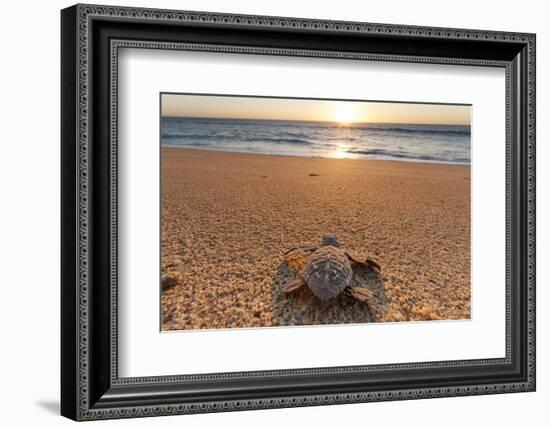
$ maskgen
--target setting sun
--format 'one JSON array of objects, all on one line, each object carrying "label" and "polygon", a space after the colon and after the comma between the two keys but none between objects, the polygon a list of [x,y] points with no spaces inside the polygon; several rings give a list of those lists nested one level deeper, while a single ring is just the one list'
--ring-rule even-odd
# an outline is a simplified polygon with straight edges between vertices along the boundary
[{"label": "setting sun", "polygon": [[347,102],[338,102],[333,105],[333,111],[331,111],[331,116],[334,121],[339,123],[345,126],[349,125],[359,120],[361,115],[360,111],[360,107],[358,104]]}]

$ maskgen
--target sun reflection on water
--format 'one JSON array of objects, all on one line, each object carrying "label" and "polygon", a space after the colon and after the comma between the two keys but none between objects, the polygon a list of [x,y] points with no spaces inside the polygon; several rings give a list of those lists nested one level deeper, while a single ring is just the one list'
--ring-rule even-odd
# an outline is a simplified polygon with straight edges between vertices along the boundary
[{"label": "sun reflection on water", "polygon": [[348,151],[348,147],[343,145],[338,145],[331,154],[331,158],[341,159],[342,158],[349,158],[350,156]]}]

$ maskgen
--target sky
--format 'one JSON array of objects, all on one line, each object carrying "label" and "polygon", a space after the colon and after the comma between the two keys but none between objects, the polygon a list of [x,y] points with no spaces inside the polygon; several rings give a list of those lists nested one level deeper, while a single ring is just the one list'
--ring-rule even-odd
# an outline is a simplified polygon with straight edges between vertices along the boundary
[{"label": "sky", "polygon": [[349,124],[361,122],[374,123],[470,125],[471,106],[457,105],[406,103],[355,101],[343,101],[307,99],[253,97],[175,94],[161,94],[161,115],[168,117],[189,117],[288,120],[337,122]]}]

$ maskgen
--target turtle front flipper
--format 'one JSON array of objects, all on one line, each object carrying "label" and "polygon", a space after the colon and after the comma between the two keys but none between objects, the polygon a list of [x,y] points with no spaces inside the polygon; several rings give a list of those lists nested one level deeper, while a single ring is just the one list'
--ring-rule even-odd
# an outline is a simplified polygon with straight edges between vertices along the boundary
[{"label": "turtle front flipper", "polygon": [[298,289],[299,288],[305,283],[302,279],[295,279],[286,283],[281,286],[281,290],[285,293],[288,293]]},{"label": "turtle front flipper", "polygon": [[380,273],[381,272],[381,268],[379,264],[375,261],[373,259],[367,258],[365,261],[366,264],[378,273]]},{"label": "turtle front flipper", "polygon": [[379,264],[375,261],[369,258],[368,258],[364,261],[360,261],[353,258],[349,253],[345,253],[349,260],[364,267],[368,270],[376,273],[380,273],[381,272],[381,268]]},{"label": "turtle front flipper", "polygon": [[347,287],[346,289],[346,293],[358,300],[362,302],[366,302],[368,304],[372,303],[374,300],[374,294],[368,289],[361,287]]}]

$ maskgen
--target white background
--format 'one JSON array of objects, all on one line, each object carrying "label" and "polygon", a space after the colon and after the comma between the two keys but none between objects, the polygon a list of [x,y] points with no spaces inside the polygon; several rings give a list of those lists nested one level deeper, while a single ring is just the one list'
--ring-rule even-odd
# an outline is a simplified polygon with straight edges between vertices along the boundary
[{"label": "white background", "polygon": [[[505,145],[505,74],[502,68],[348,61],[311,58],[230,55],[215,53],[124,49],[119,56],[119,194],[119,374],[124,377],[317,367],[465,359],[497,358],[505,356]],[[165,91],[211,93],[431,102],[472,104],[472,320],[382,324],[361,324],[318,327],[291,327],[196,331],[159,333],[159,273],[159,200],[159,168],[159,93]],[[322,82],[331,80],[339,83],[327,86]],[[217,348],[226,348],[221,358]]]},{"label": "white background", "polygon": [[[69,424],[68,420],[58,417],[59,373],[59,66],[59,10],[70,2],[52,0],[48,2],[10,2],[3,5],[1,26],[2,60],[0,87],[2,122],[0,129],[0,198],[2,205],[0,212],[0,310],[2,329],[2,346],[0,367],[2,424]],[[537,32],[538,174],[537,178],[538,328],[538,391],[534,393],[307,408],[149,419],[119,420],[120,424],[258,425],[303,424],[331,425],[352,422],[376,424],[439,425],[466,425],[487,422],[500,425],[531,424],[547,424],[550,391],[549,342],[550,326],[548,281],[550,277],[550,237],[547,217],[550,213],[548,161],[550,153],[547,142],[550,128],[544,118],[550,114],[547,77],[550,73],[550,35],[543,1],[467,1],[443,3],[439,1],[413,1],[361,2],[350,0],[333,2],[282,0],[259,2],[241,0],[149,1],[113,2],[105,0],[107,4],[125,4],[137,6],[353,20],[377,22]]]}]

